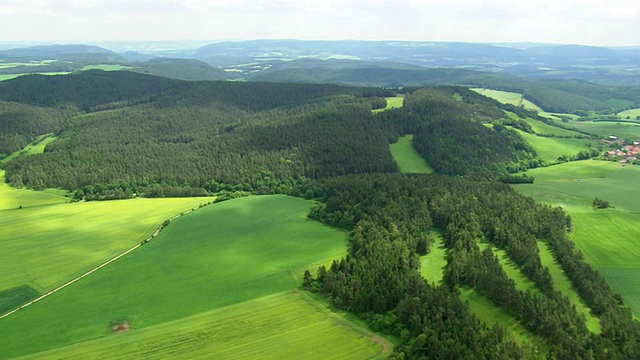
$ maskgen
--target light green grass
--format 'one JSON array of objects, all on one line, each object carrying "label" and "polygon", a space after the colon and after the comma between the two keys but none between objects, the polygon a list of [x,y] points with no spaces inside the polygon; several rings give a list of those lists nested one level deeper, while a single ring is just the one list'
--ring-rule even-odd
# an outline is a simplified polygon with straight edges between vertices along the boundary
[{"label": "light green grass", "polygon": [[[343,256],[346,252],[346,233],[310,220],[306,216],[312,203],[301,199],[282,196],[261,196],[232,200],[208,206],[175,220],[153,240],[130,254],[69,287],[0,321],[0,347],[10,357],[46,350],[70,344],[111,335],[108,324],[113,321],[125,319],[130,321],[134,329],[141,329],[188,317],[204,312],[278,293],[299,286],[304,270],[310,264]],[[91,250],[69,245],[66,249],[86,256]],[[114,225],[102,223],[98,228],[104,231]],[[89,243],[96,240],[88,236],[84,240]],[[74,221],[73,229],[83,222]],[[24,252],[33,253],[33,246]],[[1,329],[12,329],[9,333]],[[129,220],[136,220],[130,214]]]},{"label": "light green grass", "polygon": [[34,141],[30,144],[26,146],[23,150],[15,152],[4,159],[0,160],[0,164],[5,164],[14,158],[20,156],[25,155],[29,155],[40,154],[44,152],[46,146],[58,138],[50,134],[46,134],[39,137]]},{"label": "light green grass", "polygon": [[92,70],[115,71],[118,71],[123,69],[127,69],[131,67],[129,67],[121,65],[109,64],[101,64],[97,65],[87,65],[82,68],[81,71]]},{"label": "light green grass", "polygon": [[331,358],[352,359],[370,359],[383,358],[382,345],[375,343],[372,338],[353,329],[352,325],[337,318],[325,309],[310,306],[303,294],[290,291],[275,294],[166,323],[76,344],[26,357],[26,359],[68,359],[111,358],[145,359],[154,358],[181,359],[323,359]]},{"label": "light green grass", "polygon": [[[9,216],[3,211],[10,210],[15,210],[21,207],[25,208],[37,206],[66,203],[70,199],[65,197],[66,191],[62,190],[49,189],[42,191],[37,191],[22,189],[17,189],[9,186],[5,181],[5,171],[0,169],[0,215],[0,224],[3,224],[2,217]],[[0,238],[0,249],[2,246],[3,240]],[[19,227],[20,223],[13,225]],[[0,229],[0,234],[2,233],[2,229]],[[1,280],[3,275],[0,275]],[[2,287],[0,284],[0,291]]]},{"label": "light green grass", "polygon": [[490,247],[494,255],[497,256],[500,263],[504,271],[508,277],[514,280],[517,290],[525,292],[528,290],[532,293],[539,293],[540,291],[534,282],[522,274],[517,264],[510,259],[505,250],[498,248],[491,244],[485,242],[481,242],[477,244],[482,252],[487,248],[485,247]]},{"label": "light green grass", "polygon": [[[0,184],[1,203],[3,207],[13,209],[0,211],[0,253],[4,258],[12,261],[0,261],[0,291],[27,284],[41,292],[51,289],[109,259],[148,237],[165,220],[176,214],[212,200],[212,198],[189,198],[137,199],[102,202],[58,203],[63,200],[59,196],[51,195],[47,193],[14,189]],[[17,209],[17,203],[25,206],[21,209]]]},{"label": "light green grass", "polygon": [[541,108],[530,101],[525,99],[521,94],[513,92],[501,91],[488,89],[478,88],[472,88],[471,90],[475,91],[480,94],[487,97],[492,98],[502,103],[509,104],[520,107],[523,107],[528,110],[534,110],[540,112],[544,112]]},{"label": "light green grass", "polygon": [[439,285],[442,281],[444,273],[444,269],[447,264],[446,257],[446,250],[443,243],[442,233],[438,230],[431,231],[430,238],[432,242],[429,248],[430,251],[427,255],[421,256],[421,266],[419,270],[421,275],[430,283],[437,285]]},{"label": "light green grass", "polygon": [[429,165],[424,158],[419,155],[413,146],[413,135],[411,134],[400,137],[396,143],[390,145],[390,151],[401,172],[406,173],[434,173],[434,170]]},{"label": "light green grass", "polygon": [[12,79],[21,76],[26,75],[30,75],[34,74],[51,76],[58,75],[66,75],[70,73],[68,72],[40,72],[36,73],[30,73],[10,74],[0,75],[0,81],[2,81]]},{"label": "light green grass", "polygon": [[[574,131],[568,130],[555,126],[546,123],[541,121],[530,118],[524,118],[523,120],[531,126],[533,131],[537,134],[547,135],[562,136],[568,136],[573,137],[578,136],[583,137],[584,135]],[[507,113],[511,118],[520,119],[517,115],[513,113],[507,112]]]},{"label": "light green grass", "polygon": [[631,109],[623,111],[617,114],[619,116],[623,118],[625,118],[628,116],[632,119],[636,119],[639,115],[640,117],[640,108],[633,108],[635,109]]},{"label": "light green grass", "polygon": [[385,108],[372,110],[372,112],[376,113],[390,109],[397,108],[399,108],[403,106],[404,99],[404,95],[399,95],[395,97],[386,97],[387,104]]},{"label": "light green grass", "polygon": [[560,266],[555,259],[548,245],[542,241],[538,243],[540,253],[540,257],[542,265],[548,268],[554,284],[554,290],[559,291],[569,299],[579,312],[585,315],[587,328],[592,332],[597,333],[601,332],[600,320],[592,314],[590,309],[586,305],[573,286]]},{"label": "light green grass", "polygon": [[627,122],[601,121],[594,122],[592,121],[583,121],[579,122],[570,122],[570,126],[579,130],[593,134],[601,137],[616,136],[621,139],[628,139],[634,141],[640,140],[640,124]]},{"label": "light green grass", "polygon": [[[551,167],[530,170],[526,173],[535,177],[535,184],[514,185],[515,189],[522,193],[533,197],[539,201],[564,208],[572,218],[574,228],[571,237],[588,262],[603,274],[616,291],[620,293],[636,315],[640,317],[640,261],[640,201],[640,186],[640,166],[622,166],[617,163],[592,160],[586,160],[556,165]],[[615,209],[593,210],[590,205],[595,197],[609,201]]]},{"label": "light green grass", "polygon": [[35,62],[37,61],[27,62],[6,62],[0,61],[0,69],[4,69],[11,68],[19,66],[39,66],[48,65],[57,60],[42,60],[42,61]]},{"label": "light green grass", "polygon": [[535,150],[539,157],[546,161],[551,162],[556,161],[561,155],[571,156],[575,155],[581,151],[588,150],[595,144],[591,141],[583,139],[569,138],[564,138],[542,137],[527,133],[518,129],[515,129]]},{"label": "light green grass", "polygon": [[510,331],[521,343],[524,342],[531,343],[539,348],[543,352],[549,351],[543,339],[533,334],[529,331],[513,316],[504,311],[501,307],[495,305],[489,300],[474,290],[469,288],[462,288],[460,296],[462,301],[468,301],[470,309],[479,319],[489,325],[498,324]]}]

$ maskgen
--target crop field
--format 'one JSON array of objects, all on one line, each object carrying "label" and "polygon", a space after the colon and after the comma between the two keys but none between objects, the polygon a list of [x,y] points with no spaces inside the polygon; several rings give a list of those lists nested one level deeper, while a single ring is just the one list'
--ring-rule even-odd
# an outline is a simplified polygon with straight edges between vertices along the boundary
[{"label": "crop field", "polygon": [[[574,228],[571,235],[578,250],[582,252],[586,260],[604,275],[613,288],[622,295],[625,302],[637,316],[640,316],[640,264],[640,212],[640,189],[637,185],[640,181],[640,166],[622,166],[618,163],[592,160],[585,160],[557,165],[546,168],[529,170],[527,174],[535,177],[535,184],[515,185],[515,189],[542,202],[563,207],[572,218]],[[591,204],[595,197],[609,201],[615,208],[599,210],[592,209]]]},{"label": "crop field", "polygon": [[611,121],[576,121],[570,123],[570,126],[579,130],[593,134],[601,137],[616,136],[621,139],[628,139],[633,141],[640,140],[640,124],[638,123],[619,121],[621,122]]},{"label": "crop field", "polygon": [[594,142],[585,139],[542,137],[527,133],[517,129],[515,130],[535,149],[537,153],[543,160],[551,162],[556,161],[561,155],[571,156],[575,155],[581,151],[590,149]]},{"label": "crop field", "polygon": [[421,262],[420,273],[429,283],[439,285],[442,281],[445,267],[447,263],[446,258],[446,250],[443,244],[443,240],[441,231],[433,230],[430,237],[433,242],[430,246],[428,254],[421,257]]},{"label": "crop field", "polygon": [[[306,219],[311,203],[305,200],[283,196],[265,196],[238,199],[208,206],[175,220],[152,241],[123,258],[53,295],[0,321],[0,347],[5,350],[8,357],[43,351],[92,339],[119,335],[113,334],[110,325],[125,320],[130,323],[132,334],[141,329],[152,327],[293,289],[301,283],[302,274],[308,265],[337,258],[346,253],[346,232]],[[12,329],[8,333],[2,329]]]},{"label": "crop field", "polygon": [[410,134],[400,137],[396,143],[390,145],[390,151],[401,172],[406,173],[434,173],[434,170],[429,165],[424,158],[419,155],[413,146],[413,135]]},{"label": "crop field", "polygon": [[382,345],[374,342],[367,332],[360,332],[338,316],[325,310],[311,306],[303,294],[289,291],[279,293],[162,324],[64,347],[26,357],[26,359],[59,358],[71,359],[102,358],[128,358],[133,359],[162,358],[271,359],[324,359],[332,357],[347,359],[375,359],[384,357]]}]

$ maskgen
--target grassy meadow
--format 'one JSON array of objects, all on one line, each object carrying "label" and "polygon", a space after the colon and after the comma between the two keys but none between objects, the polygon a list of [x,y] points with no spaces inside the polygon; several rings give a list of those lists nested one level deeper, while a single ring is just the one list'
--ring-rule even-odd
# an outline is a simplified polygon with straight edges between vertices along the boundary
[{"label": "grassy meadow", "polygon": [[442,232],[438,230],[431,231],[430,237],[433,242],[430,246],[428,255],[421,256],[421,266],[419,270],[421,274],[429,283],[437,285],[441,283],[444,275],[444,268],[447,264],[446,257],[446,250],[443,243]]},{"label": "grassy meadow", "polygon": [[528,110],[534,110],[540,112],[544,112],[541,108],[530,101],[525,99],[522,94],[513,92],[495,90],[480,88],[472,88],[471,90],[475,91],[480,94],[487,97],[492,98],[502,103],[509,104],[520,107],[523,107]]},{"label": "grassy meadow", "polygon": [[390,151],[401,172],[406,173],[434,173],[434,170],[429,165],[424,158],[419,155],[413,146],[413,135],[411,134],[400,137],[396,143],[390,145]]},{"label": "grassy meadow", "polygon": [[[219,309],[218,313],[210,315],[215,319],[233,314],[223,308],[236,305],[244,308],[235,319],[226,320],[229,333],[252,330],[254,325],[247,318],[264,322],[256,327],[273,327],[297,305],[283,303],[281,311],[259,315],[241,315],[257,309],[252,301],[291,290],[300,285],[303,271],[311,264],[325,263],[346,254],[346,232],[306,219],[311,202],[284,196],[263,196],[238,199],[207,206],[174,221],[152,241],[94,274],[51,296],[2,320],[0,331],[0,349],[4,349],[4,357],[20,356],[91,340],[103,346],[97,339],[105,338],[107,348],[113,337],[141,336],[156,329],[160,335],[148,335],[162,343],[162,333],[173,328],[174,322],[195,317],[193,322],[186,320],[176,327],[182,331],[168,331],[166,341],[181,343],[178,349],[191,347],[197,353],[198,343],[205,338],[216,342],[214,334],[189,325],[202,323],[207,312]],[[265,334],[259,330],[254,344],[241,336],[225,336],[224,347],[260,350],[264,344]],[[132,330],[126,334],[113,334],[109,325],[122,320],[129,321]],[[309,346],[317,336],[313,332],[301,341]],[[78,345],[80,354],[93,349],[92,345]],[[341,334],[349,332],[348,326],[333,328]],[[311,316],[306,309],[298,314],[301,319]],[[325,323],[316,325],[323,330],[331,324]],[[381,351],[380,346],[369,341],[369,345]],[[326,350],[326,344],[314,351]]]},{"label": "grassy meadow", "polygon": [[550,162],[555,162],[561,155],[571,156],[575,155],[581,151],[590,149],[594,145],[594,142],[585,139],[567,138],[543,137],[527,133],[518,129],[515,129],[534,149],[543,160]]},{"label": "grassy meadow", "polygon": [[631,109],[623,111],[617,114],[619,116],[623,118],[625,118],[628,116],[632,119],[636,119],[639,115],[640,117],[640,108],[633,108],[635,109]]},{"label": "grassy meadow", "polygon": [[[572,219],[574,228],[571,235],[577,248],[581,251],[588,262],[604,275],[613,288],[622,295],[626,303],[636,315],[640,316],[640,251],[640,196],[640,189],[637,185],[640,181],[640,166],[623,166],[618,163],[593,160],[585,160],[556,165],[550,167],[528,170],[527,174],[535,177],[535,184],[514,185],[515,189],[542,202],[563,207]],[[595,197],[609,201],[614,208],[599,210],[594,210],[591,205]]]},{"label": "grassy meadow", "polygon": [[387,104],[385,108],[372,110],[372,112],[376,113],[395,108],[399,108],[403,106],[404,99],[404,95],[399,95],[395,97],[386,97]]}]

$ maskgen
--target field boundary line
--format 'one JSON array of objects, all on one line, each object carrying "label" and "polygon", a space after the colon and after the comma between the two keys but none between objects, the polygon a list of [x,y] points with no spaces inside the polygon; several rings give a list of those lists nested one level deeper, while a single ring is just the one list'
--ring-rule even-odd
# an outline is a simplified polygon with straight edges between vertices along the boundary
[{"label": "field boundary line", "polygon": [[394,346],[393,342],[376,333],[357,324],[341,316],[341,315],[330,310],[320,302],[308,294],[303,291],[295,288],[292,292],[301,296],[299,297],[308,304],[324,314],[328,318],[332,320],[340,325],[361,335],[368,338],[382,347],[382,350],[379,356],[375,356],[374,359],[384,359],[388,357],[393,350]]},{"label": "field boundary line", "polygon": [[101,264],[55,288],[24,304],[4,314],[0,315],[0,319],[7,317],[37,302],[42,300],[55,293],[90,275],[100,269],[108,265],[130,253],[147,243],[157,236],[164,228],[174,220],[177,219],[198,209],[203,206],[191,208],[173,216],[163,222],[151,235],[135,245],[121,253]]}]

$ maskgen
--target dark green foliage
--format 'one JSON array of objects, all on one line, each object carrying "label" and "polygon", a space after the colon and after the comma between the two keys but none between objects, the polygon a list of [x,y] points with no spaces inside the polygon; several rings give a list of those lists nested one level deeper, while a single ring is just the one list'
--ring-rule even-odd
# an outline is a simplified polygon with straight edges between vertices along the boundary
[{"label": "dark green foliage", "polygon": [[20,286],[2,291],[0,291],[0,314],[3,314],[9,311],[16,309],[17,307],[37,298],[40,294],[34,289],[28,285],[25,284]]},{"label": "dark green foliage", "polygon": [[592,203],[592,207],[595,209],[605,209],[613,206],[607,201],[602,199],[596,198],[595,197]]}]

